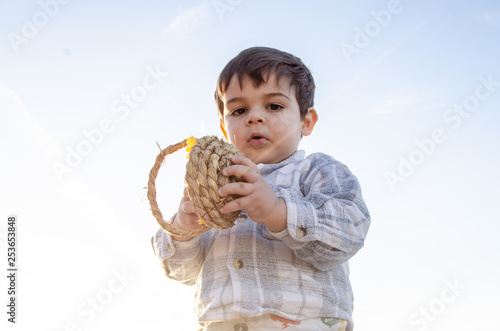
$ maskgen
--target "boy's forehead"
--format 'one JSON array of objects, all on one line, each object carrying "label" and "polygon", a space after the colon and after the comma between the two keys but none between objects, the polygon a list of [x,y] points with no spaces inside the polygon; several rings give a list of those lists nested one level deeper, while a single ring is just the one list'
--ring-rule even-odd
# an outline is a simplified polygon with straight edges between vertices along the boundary
[{"label": "boy's forehead", "polygon": [[263,81],[261,82],[255,79],[253,79],[248,75],[244,74],[240,80],[239,74],[234,74],[231,78],[224,93],[224,96],[230,88],[236,88],[243,91],[247,84],[252,84],[254,88],[258,88],[263,86],[270,87],[275,87],[279,89],[279,90],[288,91],[292,89],[290,82],[290,78],[285,76],[278,77],[275,72],[263,74]]}]

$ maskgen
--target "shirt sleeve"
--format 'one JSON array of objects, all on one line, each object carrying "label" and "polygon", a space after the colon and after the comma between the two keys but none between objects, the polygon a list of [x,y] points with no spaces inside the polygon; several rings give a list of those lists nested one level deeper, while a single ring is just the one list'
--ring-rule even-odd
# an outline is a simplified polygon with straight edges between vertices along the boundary
[{"label": "shirt sleeve", "polygon": [[193,285],[196,283],[204,261],[204,252],[202,242],[202,235],[197,236],[188,241],[175,241],[169,233],[160,228],[151,240],[154,252],[159,260],[160,264],[168,278],[178,281],[186,285]]},{"label": "shirt sleeve", "polygon": [[271,233],[275,238],[282,240],[300,258],[310,263],[320,270],[327,270],[350,259],[364,245],[364,241],[370,225],[370,216],[361,194],[361,189],[357,179],[345,165],[324,154],[319,154],[320,156],[313,160],[309,168],[301,175],[300,184],[302,198],[292,197],[284,194],[279,196],[285,200],[287,208],[287,229],[278,233]]}]

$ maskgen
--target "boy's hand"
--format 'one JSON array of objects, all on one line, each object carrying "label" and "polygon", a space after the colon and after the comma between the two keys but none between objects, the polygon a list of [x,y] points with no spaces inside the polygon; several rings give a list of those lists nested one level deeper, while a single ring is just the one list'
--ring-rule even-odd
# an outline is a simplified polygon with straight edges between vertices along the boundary
[{"label": "boy's hand", "polygon": [[247,158],[240,156],[233,156],[230,161],[235,165],[227,167],[223,170],[223,175],[228,176],[236,176],[242,178],[245,182],[231,183],[227,184],[219,189],[219,195],[223,197],[232,194],[240,195],[241,197],[230,202],[221,208],[221,213],[227,213],[240,210],[245,210],[250,218],[257,223],[264,223],[271,232],[279,232],[285,229],[287,225],[286,218],[286,205],[284,200],[278,197],[271,187],[261,175],[256,164]]},{"label": "boy's hand", "polygon": [[[199,219],[198,215],[194,211],[194,203],[190,200],[187,192],[187,188],[185,188],[183,194],[178,210],[177,215],[173,222],[175,227],[180,230],[185,231],[189,231],[204,226],[200,225],[198,221]],[[191,240],[194,236],[190,236],[182,237],[172,236],[174,240],[183,241]]]}]

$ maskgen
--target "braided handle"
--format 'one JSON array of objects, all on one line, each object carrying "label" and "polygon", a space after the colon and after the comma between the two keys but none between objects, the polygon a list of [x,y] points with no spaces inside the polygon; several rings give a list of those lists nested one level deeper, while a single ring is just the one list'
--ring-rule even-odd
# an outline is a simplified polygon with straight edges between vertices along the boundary
[{"label": "braided handle", "polygon": [[147,197],[150,203],[152,213],[161,227],[166,231],[176,236],[182,237],[187,236],[195,236],[210,230],[210,228],[206,226],[201,227],[190,231],[183,231],[179,230],[171,223],[165,221],[159,208],[156,199],[156,190],[155,181],[157,177],[159,169],[164,160],[166,156],[175,152],[187,146],[187,140],[183,140],[183,141],[173,145],[171,145],[161,151],[156,158],[155,164],[153,166],[149,174],[148,189]]}]

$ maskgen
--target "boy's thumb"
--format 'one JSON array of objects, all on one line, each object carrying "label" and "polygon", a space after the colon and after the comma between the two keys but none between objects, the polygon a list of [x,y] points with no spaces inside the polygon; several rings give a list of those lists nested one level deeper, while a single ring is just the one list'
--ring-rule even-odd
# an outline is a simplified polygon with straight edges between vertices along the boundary
[{"label": "boy's thumb", "polygon": [[183,203],[181,209],[182,207],[182,211],[186,213],[194,213],[194,203],[193,205],[192,201],[187,201]]}]

